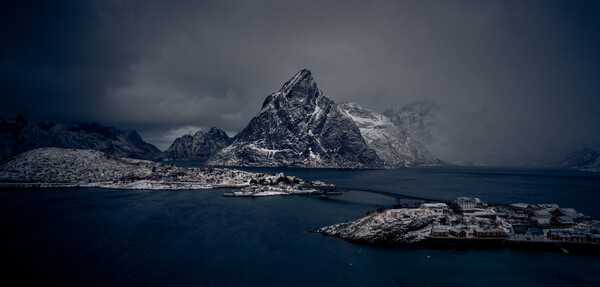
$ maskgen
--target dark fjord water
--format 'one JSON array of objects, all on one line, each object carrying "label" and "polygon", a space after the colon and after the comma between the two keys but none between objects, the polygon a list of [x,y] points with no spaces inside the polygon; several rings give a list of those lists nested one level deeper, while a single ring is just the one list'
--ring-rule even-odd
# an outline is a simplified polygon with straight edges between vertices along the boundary
[{"label": "dark fjord water", "polygon": [[[3,261],[1,283],[16,279],[20,284],[98,286],[112,285],[161,286],[201,285],[214,286],[303,286],[307,285],[336,286],[600,286],[600,255],[564,254],[558,251],[537,251],[498,249],[487,250],[469,249],[385,248],[359,245],[307,232],[313,228],[362,217],[367,211],[393,205],[395,199],[376,194],[354,191],[326,200],[308,196],[254,198],[224,198],[221,190],[195,191],[139,191],[92,189],[43,189],[39,190],[5,190],[0,193],[0,249]],[[457,196],[475,196],[490,202],[555,202],[563,206],[570,206],[595,217],[600,217],[600,176],[572,171],[447,168],[389,170],[345,170],[283,169],[284,173],[312,180],[317,179],[332,182],[340,186],[362,187],[451,199]],[[276,169],[250,169],[273,173]]]}]

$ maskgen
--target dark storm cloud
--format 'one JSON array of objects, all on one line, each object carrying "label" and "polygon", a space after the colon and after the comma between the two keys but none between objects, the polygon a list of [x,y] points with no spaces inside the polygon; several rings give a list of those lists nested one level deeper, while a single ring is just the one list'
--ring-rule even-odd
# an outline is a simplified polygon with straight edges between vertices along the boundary
[{"label": "dark storm cloud", "polygon": [[496,163],[536,160],[575,145],[598,131],[600,124],[596,111],[600,101],[599,6],[591,2],[554,1],[379,1],[368,5],[363,1],[141,1],[68,1],[25,4],[19,1],[3,6],[1,59],[2,113],[22,113],[31,118],[92,120],[140,130],[143,136],[164,148],[174,136],[191,129],[218,126],[232,133],[240,130],[259,109],[265,97],[275,91],[300,68],[311,69],[321,89],[335,100],[356,102],[375,111],[423,99],[449,104],[484,114],[485,118],[470,131],[464,131],[466,148],[483,162]]},{"label": "dark storm cloud", "polygon": [[23,113],[35,118],[88,119],[97,115],[97,109],[108,87],[122,84],[128,79],[127,66],[138,59],[135,50],[118,35],[112,34],[108,26],[99,16],[95,8],[84,1],[40,1],[36,3],[24,1],[4,1],[2,5],[1,28],[2,44],[0,48],[0,54],[3,113]]}]

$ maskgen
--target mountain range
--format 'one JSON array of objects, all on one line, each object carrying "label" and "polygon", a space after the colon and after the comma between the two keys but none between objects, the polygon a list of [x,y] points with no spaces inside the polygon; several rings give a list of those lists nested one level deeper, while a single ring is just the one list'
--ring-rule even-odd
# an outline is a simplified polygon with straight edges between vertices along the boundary
[{"label": "mountain range", "polygon": [[394,168],[398,167],[438,165],[442,163],[404,129],[395,125],[386,117],[363,108],[353,103],[336,103],[319,89],[310,71],[303,68],[278,91],[268,96],[264,102],[260,111],[238,135],[233,143],[220,151],[210,159],[209,163],[214,165],[237,166],[308,167],[331,168]]},{"label": "mountain range", "polygon": [[[88,124],[72,122],[63,123],[43,122],[31,124],[21,115],[11,119],[0,118],[0,159],[42,147],[53,147],[98,150],[112,155],[142,159],[181,161],[197,161],[216,166],[350,168],[392,168],[418,166],[432,166],[444,164],[477,164],[477,152],[468,147],[486,147],[485,142],[472,142],[478,139],[470,139],[468,131],[486,128],[480,115],[461,111],[427,101],[412,102],[399,108],[391,108],[380,114],[361,107],[358,103],[335,102],[319,89],[310,71],[303,69],[283,85],[278,91],[267,96],[260,110],[242,131],[232,138],[216,126],[205,132],[199,131],[192,135],[185,135],[176,139],[166,151],[162,152],[153,145],[144,141],[136,131],[103,126],[94,122]],[[588,171],[600,171],[600,140],[572,152],[560,161],[543,165],[578,169]]]}]

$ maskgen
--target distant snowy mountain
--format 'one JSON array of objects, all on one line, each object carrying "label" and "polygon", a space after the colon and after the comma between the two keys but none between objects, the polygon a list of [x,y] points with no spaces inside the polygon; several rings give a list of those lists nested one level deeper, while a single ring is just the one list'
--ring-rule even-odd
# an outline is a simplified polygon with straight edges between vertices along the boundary
[{"label": "distant snowy mountain", "polygon": [[437,165],[441,163],[431,153],[409,134],[393,124],[383,116],[364,109],[355,104],[337,104],[318,89],[310,71],[304,69],[299,72],[277,92],[268,96],[264,102],[260,111],[238,135],[235,141],[212,157],[210,162],[215,165],[238,166],[280,166],[346,168],[386,168],[427,165]]},{"label": "distant snowy mountain", "polygon": [[7,120],[0,117],[0,158],[18,154],[40,147],[55,147],[96,150],[119,156],[136,158],[153,159],[161,153],[155,146],[144,141],[135,130],[119,130],[113,127],[104,127],[97,123],[83,124],[71,122],[67,123],[54,123],[42,122],[35,124],[29,124],[26,119],[18,115],[14,120]]},{"label": "distant snowy mountain", "polygon": [[205,161],[222,149],[226,147],[232,143],[233,139],[228,136],[223,130],[213,127],[206,133],[199,131],[192,136],[190,135],[185,135],[176,139],[170,147],[162,154],[162,158],[170,160],[182,160]]},{"label": "distant snowy mountain", "polygon": [[600,172],[600,144],[596,143],[595,144],[591,144],[569,154],[562,161],[558,163],[558,166],[578,169],[584,171],[596,172]]}]

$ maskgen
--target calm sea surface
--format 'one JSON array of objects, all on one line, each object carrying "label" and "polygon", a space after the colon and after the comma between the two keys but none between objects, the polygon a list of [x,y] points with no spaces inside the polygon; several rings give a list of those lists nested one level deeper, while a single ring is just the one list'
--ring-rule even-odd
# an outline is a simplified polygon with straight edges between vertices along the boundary
[{"label": "calm sea surface", "polygon": [[[228,198],[221,196],[225,190],[187,191],[144,191],[89,189],[4,190],[0,192],[0,255],[4,263],[1,271],[0,283],[15,280],[23,285],[90,286],[122,285],[133,286],[232,286],[548,286],[600,286],[600,255],[566,254],[559,251],[537,251],[498,249],[487,250],[469,249],[386,248],[366,246],[307,232],[311,229],[361,217],[368,211],[393,205],[397,199],[372,193],[351,191],[327,200],[309,196],[290,196],[259,198]],[[246,170],[274,173],[280,171],[307,179],[328,181],[344,187],[359,187],[446,199],[462,196],[474,196],[490,202],[528,202],[557,203],[600,218],[600,176],[596,174],[559,170],[458,168],[418,168],[392,170],[251,169]]]}]

